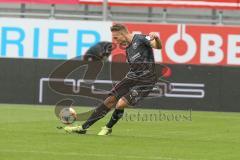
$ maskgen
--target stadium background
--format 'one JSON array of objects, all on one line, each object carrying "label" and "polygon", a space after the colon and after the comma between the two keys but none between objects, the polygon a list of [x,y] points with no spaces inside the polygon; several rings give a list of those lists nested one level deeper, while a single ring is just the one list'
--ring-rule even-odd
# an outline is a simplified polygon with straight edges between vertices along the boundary
[{"label": "stadium background", "polygon": [[[107,1],[97,0],[0,0],[0,156],[0,160],[74,160],[78,159],[87,160],[226,160],[240,160],[240,138],[240,118],[239,114],[240,78],[239,70],[240,60],[240,10],[239,0],[149,0],[111,0]],[[81,97],[60,94],[50,88],[51,84],[59,85],[54,81],[49,82],[49,78],[54,77],[52,73],[65,73],[64,66],[68,69],[76,65],[82,65],[83,61],[70,61],[69,65],[62,65],[68,60],[76,56],[82,57],[86,50],[98,41],[112,41],[109,27],[116,22],[125,23],[132,32],[147,34],[151,31],[158,32],[163,42],[163,49],[154,51],[158,69],[162,69],[160,64],[164,64],[172,68],[172,75],[166,79],[174,85],[175,90],[171,92],[166,91],[166,82],[161,84],[164,92],[161,98],[147,99],[136,108],[126,108],[123,118],[113,129],[113,133],[109,136],[96,136],[102,127],[109,121],[111,113],[92,126],[85,135],[67,134],[59,128],[64,126],[55,114],[55,104],[65,98],[70,98],[75,101],[74,108],[78,113],[85,113],[92,109],[100,101]],[[119,80],[128,69],[122,49],[117,47],[109,59],[113,63],[107,62],[94,84],[89,84],[95,96],[104,96],[103,91],[95,88],[112,88],[106,83],[110,80]],[[58,88],[63,92],[68,91],[73,94],[77,94],[86,67],[73,72]],[[90,62],[91,71],[97,72],[101,65]],[[73,125],[82,123],[77,121]]]},{"label": "stadium background", "polygon": [[[55,104],[64,97],[75,98],[76,104],[93,106],[97,101],[58,94],[49,89],[47,78],[54,69],[65,61],[78,56],[83,56],[86,50],[99,41],[112,41],[109,27],[116,22],[122,22],[126,24],[131,32],[147,34],[151,32],[158,32],[163,44],[163,49],[159,51],[154,51],[156,62],[160,64],[167,64],[172,70],[172,76],[166,80],[174,83],[179,83],[188,85],[183,92],[176,92],[171,95],[167,93],[160,98],[156,98],[143,102],[140,106],[148,106],[153,108],[180,109],[192,108],[196,110],[240,111],[239,107],[235,104],[240,102],[240,88],[238,84],[240,78],[239,69],[240,61],[239,54],[240,50],[239,7],[239,2],[235,0],[227,1],[222,0],[196,1],[146,1],[111,1],[107,3],[99,1],[66,1],[62,0],[48,1],[29,0],[21,1],[7,1],[1,0],[0,19],[0,46],[1,90],[0,99],[1,103],[40,104]],[[123,50],[116,48],[109,59],[112,63],[120,63],[123,69],[114,71],[105,66],[98,79],[110,80],[109,73],[116,72],[123,76],[126,71],[126,61]],[[77,82],[80,76],[76,75],[71,78]],[[119,80],[120,76],[114,80]]]}]

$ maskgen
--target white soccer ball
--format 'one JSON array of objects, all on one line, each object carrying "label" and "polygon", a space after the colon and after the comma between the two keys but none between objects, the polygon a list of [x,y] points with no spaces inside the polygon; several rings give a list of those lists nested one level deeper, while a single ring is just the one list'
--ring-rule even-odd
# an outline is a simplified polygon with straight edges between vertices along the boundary
[{"label": "white soccer ball", "polygon": [[67,107],[69,108],[63,108],[59,114],[59,117],[62,123],[66,124],[70,124],[74,123],[77,118],[77,113],[74,109],[70,107],[71,108]]}]

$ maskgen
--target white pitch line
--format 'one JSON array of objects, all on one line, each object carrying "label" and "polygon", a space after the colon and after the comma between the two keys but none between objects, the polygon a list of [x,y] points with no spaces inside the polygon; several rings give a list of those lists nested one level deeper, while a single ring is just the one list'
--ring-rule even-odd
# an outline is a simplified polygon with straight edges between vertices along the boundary
[{"label": "white pitch line", "polygon": [[63,153],[59,152],[40,151],[36,151],[32,150],[33,151],[27,151],[11,150],[7,150],[1,149],[0,152],[17,153],[28,153],[45,154],[55,155],[72,156],[79,156],[86,157],[84,156],[95,157],[113,157],[111,158],[121,157],[123,159],[136,159],[153,160],[188,160],[186,159],[179,158],[165,157],[161,157],[157,156],[153,157],[147,157],[131,155],[123,155],[105,154],[97,154],[93,153],[89,154],[84,153],[70,152]]}]

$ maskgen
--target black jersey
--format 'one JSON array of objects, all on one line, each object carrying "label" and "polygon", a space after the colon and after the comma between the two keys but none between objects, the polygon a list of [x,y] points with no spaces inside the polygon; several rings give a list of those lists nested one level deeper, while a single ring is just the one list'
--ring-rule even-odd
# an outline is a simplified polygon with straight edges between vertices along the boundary
[{"label": "black jersey", "polygon": [[129,78],[138,80],[151,81],[156,81],[155,63],[154,58],[153,50],[150,44],[150,42],[146,37],[145,35],[137,34],[135,34],[132,40],[132,41],[126,49],[126,53],[128,62],[130,66],[130,69],[126,77]]},{"label": "black jersey", "polygon": [[83,59],[86,60],[91,61],[100,60],[104,58],[104,57],[108,57],[111,53],[112,49],[112,44],[111,42],[103,41],[101,42],[100,42],[94,45],[87,50],[85,54]]}]

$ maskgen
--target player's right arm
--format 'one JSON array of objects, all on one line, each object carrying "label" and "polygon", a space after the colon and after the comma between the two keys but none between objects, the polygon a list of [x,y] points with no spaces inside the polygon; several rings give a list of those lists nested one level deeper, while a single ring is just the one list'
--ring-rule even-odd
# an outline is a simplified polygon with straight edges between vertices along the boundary
[{"label": "player's right arm", "polygon": [[150,40],[150,44],[152,48],[157,49],[162,49],[162,44],[160,39],[157,33],[153,32],[150,32],[149,34]]}]

